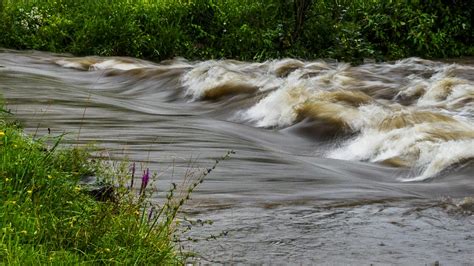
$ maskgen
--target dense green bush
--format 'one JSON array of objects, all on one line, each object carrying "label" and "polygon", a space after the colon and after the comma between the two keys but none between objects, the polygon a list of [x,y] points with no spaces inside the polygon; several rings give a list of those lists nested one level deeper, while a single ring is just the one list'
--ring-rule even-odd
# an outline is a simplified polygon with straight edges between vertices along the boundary
[{"label": "dense green bush", "polygon": [[40,0],[20,1],[4,0],[0,8],[0,46],[18,49],[35,49],[59,52],[71,52],[78,55],[121,55],[160,60],[181,56],[191,59],[230,58],[245,60],[261,60],[280,57],[323,58],[329,57],[353,61],[369,58],[383,60],[414,56],[431,58],[474,55],[472,18],[473,6],[468,0],[401,1],[367,0],[171,0],[146,0],[136,1],[122,0],[106,1]]}]

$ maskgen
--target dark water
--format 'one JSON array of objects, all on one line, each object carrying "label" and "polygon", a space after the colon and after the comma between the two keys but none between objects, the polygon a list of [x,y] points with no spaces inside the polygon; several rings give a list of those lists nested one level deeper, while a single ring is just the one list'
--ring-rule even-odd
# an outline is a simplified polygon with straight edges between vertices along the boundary
[{"label": "dark water", "polygon": [[159,64],[127,58],[72,57],[36,52],[3,51],[0,55],[0,89],[9,107],[29,132],[39,136],[67,132],[66,142],[72,144],[96,143],[105,150],[101,155],[113,159],[126,157],[159,172],[159,188],[166,191],[170,181],[179,182],[190,167],[206,167],[230,150],[237,152],[230,159],[222,162],[193,195],[194,199],[188,210],[194,218],[215,220],[212,226],[195,227],[191,235],[197,239],[226,232],[216,240],[185,243],[186,247],[199,253],[202,261],[217,263],[298,264],[347,264],[428,263],[467,264],[474,260],[474,226],[472,197],[474,190],[474,60],[439,62],[411,58],[391,63],[367,64],[356,67],[334,62],[303,62],[289,59],[257,63],[226,61],[189,62],[180,58]]}]

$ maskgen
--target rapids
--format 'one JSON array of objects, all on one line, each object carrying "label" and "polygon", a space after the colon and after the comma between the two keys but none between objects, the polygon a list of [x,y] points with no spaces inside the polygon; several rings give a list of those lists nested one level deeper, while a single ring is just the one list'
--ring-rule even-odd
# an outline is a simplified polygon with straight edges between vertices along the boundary
[{"label": "rapids", "polygon": [[230,160],[223,161],[193,195],[194,205],[189,208],[190,215],[200,218],[212,218],[215,222],[213,226],[195,228],[193,235],[227,232],[216,240],[186,244],[189,249],[197,251],[206,262],[297,263],[326,262],[366,264],[371,263],[432,263],[436,261],[458,263],[473,261],[474,236],[473,204],[469,200],[474,191],[474,61],[469,59],[453,63],[410,58],[394,62],[365,64],[357,66],[331,61],[308,62],[292,59],[273,60],[261,63],[251,63],[228,60],[202,61],[194,62],[179,58],[157,64],[132,58],[76,57],[48,53],[1,50],[0,55],[0,91],[10,109],[30,133],[38,136],[66,134],[65,141],[70,144],[96,143],[106,151],[100,154],[111,159],[127,158],[159,172],[158,191],[166,191],[170,182],[180,182],[190,168],[207,166],[231,149],[235,151]]}]

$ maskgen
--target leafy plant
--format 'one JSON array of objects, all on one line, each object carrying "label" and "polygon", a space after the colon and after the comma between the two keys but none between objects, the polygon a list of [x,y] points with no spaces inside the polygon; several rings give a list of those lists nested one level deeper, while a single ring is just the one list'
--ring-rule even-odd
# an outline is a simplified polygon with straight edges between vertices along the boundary
[{"label": "leafy plant", "polygon": [[324,57],[330,57],[356,62],[368,57],[383,60],[397,59],[409,56],[418,56],[427,58],[473,55],[473,32],[472,20],[473,6],[467,1],[441,0],[429,1],[389,1],[373,0],[369,1],[329,0],[314,1],[304,0],[241,0],[178,0],[102,1],[42,0],[20,1],[4,0],[1,5],[0,46],[18,49],[36,49],[57,52],[71,52],[78,55],[131,56],[155,60],[168,59],[175,56],[182,56],[192,59],[233,58],[243,60],[263,60],[280,57],[303,57],[308,59]]}]

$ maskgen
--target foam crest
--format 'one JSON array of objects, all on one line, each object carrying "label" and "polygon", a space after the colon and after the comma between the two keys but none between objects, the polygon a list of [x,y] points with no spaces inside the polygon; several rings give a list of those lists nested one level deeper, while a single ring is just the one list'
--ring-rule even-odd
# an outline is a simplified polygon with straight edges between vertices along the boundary
[{"label": "foam crest", "polygon": [[58,65],[67,68],[71,68],[81,70],[85,70],[85,71],[89,70],[90,66],[100,61],[96,58],[87,57],[85,58],[66,58],[55,60],[53,62]]},{"label": "foam crest", "polygon": [[454,141],[449,141],[437,146],[435,150],[434,148],[431,153],[425,152],[421,154],[428,158],[421,158],[425,163],[423,172],[419,175],[412,178],[405,178],[401,180],[406,182],[413,181],[422,181],[430,178],[437,175],[444,170],[452,166],[474,158],[474,140],[470,140]]},{"label": "foam crest", "polygon": [[[348,76],[347,72],[350,66],[346,64],[342,64],[330,69],[326,66],[322,69],[314,70],[314,65],[309,68],[300,68],[290,73],[278,88],[260,101],[241,115],[244,120],[255,122],[256,126],[263,127],[286,127],[306,117],[324,120],[330,122],[332,118],[339,123],[346,124],[343,117],[337,113],[345,107],[340,105],[350,103],[358,105],[363,101],[368,102],[370,97],[361,93],[350,92],[341,90],[346,87],[355,79]],[[355,115],[348,112],[345,115],[352,117],[345,119],[350,120]]]},{"label": "foam crest", "polygon": [[216,99],[226,95],[249,93],[257,92],[259,90],[263,91],[272,89],[280,86],[281,80],[271,75],[267,75],[267,68],[265,64],[250,64],[244,65],[241,63],[230,63],[227,61],[207,61],[196,65],[182,77],[182,84],[187,88],[186,95],[191,96],[194,100],[201,99]]},{"label": "foam crest", "polygon": [[[474,125],[449,118],[443,117],[439,120],[439,114],[399,112],[395,113],[385,112],[386,118],[375,119],[362,130],[360,135],[344,143],[338,148],[328,153],[328,157],[338,159],[367,161],[395,166],[411,167],[416,176],[403,181],[420,181],[435,176],[450,165],[474,158]],[[399,118],[411,122],[388,127],[383,122]],[[377,121],[381,121],[376,128]]]},{"label": "foam crest", "polygon": [[338,128],[347,132],[351,132],[359,130],[361,117],[358,107],[368,104],[372,102],[372,98],[365,94],[357,91],[336,90],[334,91],[322,91],[314,94],[307,100],[301,104],[295,107],[297,113],[300,120],[307,118],[320,122],[325,125]]},{"label": "foam crest", "polygon": [[243,118],[255,122],[257,127],[276,127],[274,126],[283,127],[288,126],[294,123],[297,118],[297,113],[295,110],[296,106],[303,103],[309,98],[311,93],[306,89],[303,86],[299,87],[286,86],[286,87],[272,92],[257,104],[249,109],[243,114]]},{"label": "foam crest", "polygon": [[284,59],[282,60],[276,60],[270,63],[269,70],[272,73],[276,76],[280,77],[284,77],[289,75],[292,72],[297,69],[301,68],[305,66],[304,62],[294,59]]},{"label": "foam crest", "polygon": [[[446,66],[439,66],[430,78],[425,78],[417,77],[413,78],[408,86],[404,88],[398,93],[397,98],[405,101],[409,100],[413,104],[418,107],[425,108],[440,108],[444,110],[452,116],[463,116],[472,118],[474,109],[474,81],[472,75],[466,74],[474,70],[472,67],[462,67],[458,65],[450,65]],[[463,78],[457,76],[462,76]]]},{"label": "foam crest", "polygon": [[111,60],[107,60],[97,63],[94,64],[90,66],[89,70],[102,70],[109,69],[126,70],[130,70],[134,69],[147,67],[147,65],[133,62],[124,61],[112,59]]},{"label": "foam crest", "polygon": [[467,85],[467,81],[460,79],[447,77],[439,80],[435,80],[428,86],[426,91],[423,96],[419,99],[417,104],[420,106],[425,106],[436,105],[446,100],[460,86]]},{"label": "foam crest", "polygon": [[94,57],[87,57],[85,58],[62,58],[54,61],[54,63],[60,66],[68,68],[72,68],[80,70],[90,70],[88,71],[101,70],[111,69],[120,70],[129,70],[148,67],[152,65],[130,59],[102,59]]}]

